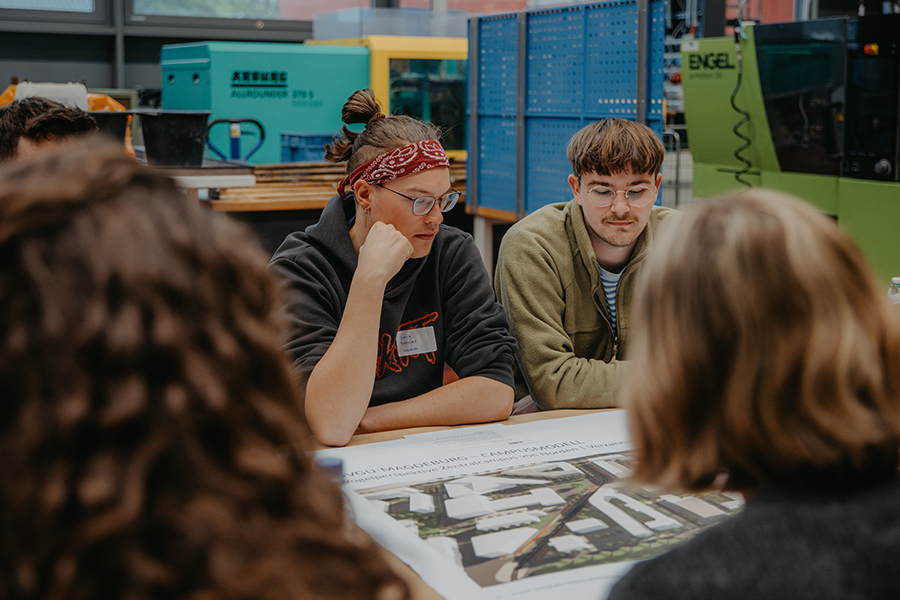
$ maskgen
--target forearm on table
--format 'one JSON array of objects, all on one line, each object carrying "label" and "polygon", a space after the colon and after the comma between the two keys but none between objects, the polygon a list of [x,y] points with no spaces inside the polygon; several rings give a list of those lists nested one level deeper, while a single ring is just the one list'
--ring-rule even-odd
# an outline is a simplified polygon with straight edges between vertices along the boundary
[{"label": "forearm on table", "polygon": [[421,426],[452,425],[493,422],[506,419],[510,415],[514,398],[514,389],[503,382],[481,376],[470,376],[440,387],[425,394],[406,400],[367,408],[357,433],[365,433]]},{"label": "forearm on table", "polygon": [[543,356],[520,361],[521,370],[534,400],[543,410],[580,408],[589,409],[615,407],[619,405],[619,389],[625,367],[625,362],[615,360],[609,363],[596,359],[581,358],[570,354],[563,358]]},{"label": "forearm on table", "polygon": [[321,443],[329,445],[343,445],[347,443],[362,419],[370,401],[374,385],[377,359],[380,316],[384,287],[378,282],[355,276],[349,292],[344,312],[335,337],[329,348],[312,371],[306,386],[305,411],[311,430]]}]

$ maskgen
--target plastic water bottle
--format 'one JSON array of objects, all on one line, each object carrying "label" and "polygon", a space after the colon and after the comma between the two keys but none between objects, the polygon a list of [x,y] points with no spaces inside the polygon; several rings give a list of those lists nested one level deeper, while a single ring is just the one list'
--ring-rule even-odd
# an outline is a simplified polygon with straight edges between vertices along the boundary
[{"label": "plastic water bottle", "polygon": [[315,461],[318,467],[336,484],[341,487],[344,494],[344,503],[345,513],[348,522],[355,521],[355,516],[349,500],[346,496],[346,491],[343,490],[344,476],[343,462],[340,458],[334,457],[316,457]]},{"label": "plastic water bottle", "polygon": [[315,461],[320,469],[322,469],[331,480],[338,485],[343,484],[343,462],[340,458],[332,457],[317,457]]},{"label": "plastic water bottle", "polygon": [[900,277],[893,277],[892,282],[888,291],[888,298],[891,304],[895,305],[900,304]]}]

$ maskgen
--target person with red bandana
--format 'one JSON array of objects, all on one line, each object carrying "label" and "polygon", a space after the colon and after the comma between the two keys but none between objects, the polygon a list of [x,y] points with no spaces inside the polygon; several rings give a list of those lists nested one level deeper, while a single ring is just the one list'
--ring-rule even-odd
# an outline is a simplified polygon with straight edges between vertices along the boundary
[{"label": "person with red bandana", "polygon": [[[450,184],[448,159],[438,139],[441,131],[405,115],[384,116],[371,90],[360,90],[351,95],[341,111],[344,124],[365,123],[365,129],[358,134],[343,126],[342,136],[326,147],[326,158],[334,162],[348,161],[347,174],[315,225],[287,237],[269,265],[288,285],[288,309],[292,330],[286,349],[298,373],[305,414],[318,441],[328,445],[345,445],[353,434],[426,425],[449,425],[498,421],[510,415],[514,395],[512,367],[516,343],[509,333],[504,310],[495,300],[489,277],[470,235],[442,224],[442,213],[452,209],[460,195]],[[442,386],[445,363],[460,379]]]}]

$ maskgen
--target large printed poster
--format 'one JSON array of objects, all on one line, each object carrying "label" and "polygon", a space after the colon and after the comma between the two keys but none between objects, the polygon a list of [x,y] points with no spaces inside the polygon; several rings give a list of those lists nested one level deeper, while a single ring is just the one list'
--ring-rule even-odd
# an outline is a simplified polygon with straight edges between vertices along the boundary
[{"label": "large printed poster", "polygon": [[624,410],[509,426],[494,425],[415,435],[393,442],[321,451],[322,455],[339,456],[344,462],[346,487],[359,525],[408,564],[445,598],[546,598],[549,590],[566,593],[569,598],[602,598],[634,561],[651,558],[741,509],[743,499],[735,494],[675,495],[625,484],[632,467]]}]

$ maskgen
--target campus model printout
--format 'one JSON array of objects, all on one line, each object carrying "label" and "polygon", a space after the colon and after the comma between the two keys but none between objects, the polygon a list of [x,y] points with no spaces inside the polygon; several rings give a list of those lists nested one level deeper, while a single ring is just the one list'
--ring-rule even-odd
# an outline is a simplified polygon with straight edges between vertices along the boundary
[{"label": "campus model printout", "polygon": [[344,465],[345,491],[359,526],[418,573],[436,592],[449,600],[536,600],[564,594],[567,600],[603,598],[634,562],[653,557],[742,509],[740,494],[713,492],[696,495],[666,493],[625,484],[632,467],[625,411],[619,410],[512,425],[497,424],[411,435],[399,440],[319,451],[318,456],[340,457]]}]

